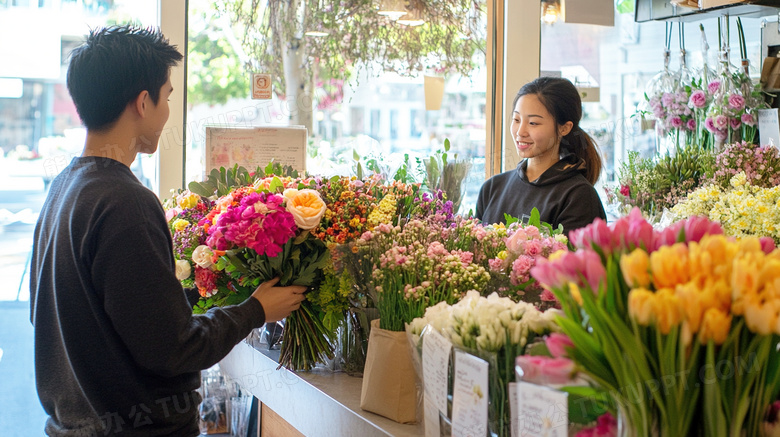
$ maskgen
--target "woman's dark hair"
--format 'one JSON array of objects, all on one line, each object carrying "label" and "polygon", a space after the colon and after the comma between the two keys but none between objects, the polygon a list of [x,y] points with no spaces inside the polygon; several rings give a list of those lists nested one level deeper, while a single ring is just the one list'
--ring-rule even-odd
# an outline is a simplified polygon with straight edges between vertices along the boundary
[{"label": "woman's dark hair", "polygon": [[154,105],[158,104],[160,89],[168,79],[171,67],[175,66],[183,58],[180,52],[157,30],[140,28],[129,26],[111,26],[90,31],[85,43],[72,51],[67,74],[67,86],[81,120],[87,129],[100,131],[110,128],[118,119],[128,103],[134,99],[144,90],[148,91]]},{"label": "woman's dark hair", "polygon": [[582,105],[579,93],[574,85],[567,79],[552,77],[540,77],[522,86],[514,100],[513,107],[515,107],[520,97],[527,95],[535,95],[553,117],[559,126],[571,121],[573,126],[570,132],[561,139],[561,147],[565,148],[584,160],[586,165],[586,178],[591,184],[595,184],[599,177],[602,166],[602,160],[596,143],[588,134],[581,129],[579,125],[582,115]]}]

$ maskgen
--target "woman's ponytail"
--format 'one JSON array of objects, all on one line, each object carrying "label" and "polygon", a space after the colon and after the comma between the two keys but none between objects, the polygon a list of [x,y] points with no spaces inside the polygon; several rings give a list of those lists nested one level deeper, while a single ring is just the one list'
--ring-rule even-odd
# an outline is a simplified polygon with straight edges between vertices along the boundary
[{"label": "woman's ponytail", "polygon": [[603,164],[597,143],[589,134],[576,125],[572,130],[564,139],[568,145],[567,149],[578,157],[584,160],[586,167],[586,179],[594,186],[599,178]]}]

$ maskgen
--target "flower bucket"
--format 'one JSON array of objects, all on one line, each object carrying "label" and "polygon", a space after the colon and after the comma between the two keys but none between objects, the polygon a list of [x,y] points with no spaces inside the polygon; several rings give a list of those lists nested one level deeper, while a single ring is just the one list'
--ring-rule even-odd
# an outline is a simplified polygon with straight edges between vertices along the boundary
[{"label": "flower bucket", "polygon": [[390,331],[379,328],[379,319],[372,321],[365,366],[364,371],[360,405],[361,409],[378,414],[402,424],[414,423],[418,420],[417,416],[419,396],[417,378],[412,359],[411,351],[405,331]]}]

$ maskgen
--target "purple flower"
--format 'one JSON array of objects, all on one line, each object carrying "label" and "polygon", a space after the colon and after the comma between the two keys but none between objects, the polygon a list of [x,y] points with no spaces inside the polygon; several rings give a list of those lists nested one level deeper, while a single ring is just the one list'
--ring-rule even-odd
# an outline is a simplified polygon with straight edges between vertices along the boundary
[{"label": "purple flower", "polygon": [[720,86],[720,81],[715,80],[717,81],[713,81],[708,84],[708,90],[710,94],[715,94],[715,92],[717,92]]},{"label": "purple flower", "polygon": [[741,120],[738,118],[730,118],[729,120],[730,126],[732,129],[736,129],[740,127],[741,123]]},{"label": "purple flower", "polygon": [[731,108],[738,111],[743,109],[745,104],[745,98],[738,94],[731,94],[728,98],[728,103]]},{"label": "purple flower", "polygon": [[697,125],[697,124],[695,119],[689,119],[686,124],[687,129],[692,131],[696,129]]},{"label": "purple flower", "polygon": [[688,105],[697,108],[703,108],[706,104],[706,95],[703,90],[697,90],[692,93],[688,103]]}]

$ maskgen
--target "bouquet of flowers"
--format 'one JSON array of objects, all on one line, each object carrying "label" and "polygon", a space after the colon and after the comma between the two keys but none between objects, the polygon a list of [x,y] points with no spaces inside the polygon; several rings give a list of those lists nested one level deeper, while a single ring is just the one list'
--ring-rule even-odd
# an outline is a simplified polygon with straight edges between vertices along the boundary
[{"label": "bouquet of flowers", "polygon": [[463,299],[454,304],[442,302],[425,310],[424,316],[412,320],[408,330],[419,351],[420,347],[420,337],[425,327],[429,325],[451,341],[454,346],[487,360],[490,364],[489,410],[491,431],[502,437],[510,435],[510,426],[508,384],[515,381],[515,357],[524,353],[526,346],[539,337],[559,329],[554,321],[560,314],[557,310],[539,311],[531,304],[523,302],[515,302],[508,298],[499,296],[495,293],[483,298],[476,290],[469,290]]},{"label": "bouquet of flowers", "polygon": [[745,174],[748,184],[765,188],[769,188],[780,185],[780,153],[776,147],[768,146],[760,146],[747,142],[737,142],[726,147],[715,159],[715,170],[712,182],[725,189],[730,187],[732,177],[741,172]]},{"label": "bouquet of flowers", "polygon": [[[774,304],[772,294],[777,282],[779,250],[766,255],[757,237],[735,242],[723,236],[719,225],[702,217],[692,217],[657,232],[636,210],[609,227],[600,219],[571,235],[578,252],[566,253],[534,268],[532,274],[556,294],[566,315],[559,323],[574,345],[568,354],[583,372],[611,394],[623,418],[636,435],[690,435],[693,418],[700,415],[705,426],[705,435],[758,435],[764,412],[780,390],[780,357],[775,352],[780,337],[772,333],[777,325],[770,306]],[[716,364],[728,363],[733,372],[725,376],[715,374]],[[752,353],[757,359],[739,368]]]},{"label": "bouquet of flowers", "polygon": [[[213,202],[187,191],[177,196],[177,205],[181,210],[173,209],[169,210],[171,228],[174,233],[175,246],[174,251],[179,261],[195,265],[194,284],[198,287],[201,298],[194,308],[194,312],[206,312],[210,307],[236,304],[248,299],[260,283],[279,276],[281,286],[292,285],[316,286],[322,277],[321,271],[328,259],[327,248],[323,242],[312,235],[310,231],[318,226],[327,206],[314,188],[317,182],[310,179],[269,177],[256,179],[252,185],[233,187]],[[318,309],[308,298],[300,308],[286,319],[282,342],[280,364],[293,369],[307,370],[326,357],[332,358],[331,333],[323,326]]]}]

